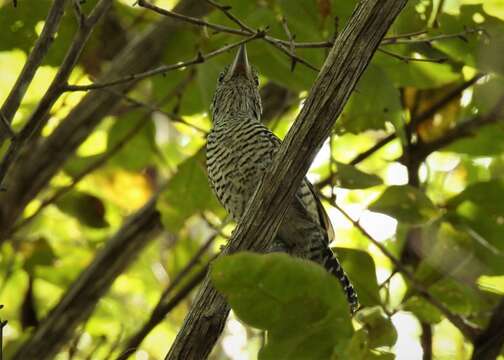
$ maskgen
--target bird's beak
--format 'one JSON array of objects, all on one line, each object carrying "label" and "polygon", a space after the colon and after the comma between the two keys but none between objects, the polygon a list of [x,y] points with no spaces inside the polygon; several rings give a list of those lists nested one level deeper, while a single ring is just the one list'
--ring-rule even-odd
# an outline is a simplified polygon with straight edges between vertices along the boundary
[{"label": "bird's beak", "polygon": [[252,80],[252,75],[251,68],[249,64],[245,45],[243,43],[240,47],[226,75],[226,80],[228,80],[235,76],[242,75]]}]

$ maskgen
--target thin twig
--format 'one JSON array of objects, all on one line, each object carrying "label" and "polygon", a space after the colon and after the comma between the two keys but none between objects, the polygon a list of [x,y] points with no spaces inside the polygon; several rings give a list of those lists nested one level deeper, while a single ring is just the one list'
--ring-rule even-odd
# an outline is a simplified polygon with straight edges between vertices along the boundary
[{"label": "thin twig", "polygon": [[184,15],[171,11],[161,8],[148,2],[144,0],[138,0],[137,4],[140,6],[153,11],[164,16],[171,17],[194,25],[206,27],[218,31],[216,32],[221,32],[243,36],[250,36],[251,32],[247,30],[241,30],[235,29],[230,27],[208,22],[199,18]]},{"label": "thin twig", "polygon": [[410,57],[399,54],[380,48],[378,48],[378,51],[393,57],[406,63],[413,61],[420,62],[442,63],[446,62],[449,59],[445,58],[430,58]]},{"label": "thin twig", "polygon": [[221,11],[232,21],[239,26],[242,30],[247,32],[250,33],[255,33],[255,30],[249,26],[244,23],[229,11],[233,8],[230,6],[226,5],[222,5],[212,0],[206,0],[209,4]]},{"label": "thin twig", "polygon": [[452,39],[459,39],[463,41],[467,41],[465,35],[472,34],[472,33],[481,34],[484,30],[477,28],[468,28],[463,31],[455,33],[449,34],[442,34],[429,37],[418,37],[420,38],[403,37],[387,38],[382,41],[381,45],[411,44],[431,43],[433,42]]},{"label": "thin twig", "polygon": [[153,69],[140,73],[133,74],[122,78],[107,82],[88,84],[90,85],[67,85],[64,89],[64,91],[86,91],[105,88],[112,86],[142,79],[159,74],[164,74],[170,71],[186,67],[205,62],[209,59],[221,54],[248,42],[264,36],[264,32],[257,32],[257,33],[242,40],[225,46],[206,54],[198,53],[194,59],[183,62],[178,62],[177,64],[163,65]]},{"label": "thin twig", "polygon": [[[294,37],[291,33],[288,26],[287,21],[285,17],[282,17],[281,22],[284,30],[289,40],[290,53],[295,54],[295,50]],[[292,57],[291,68],[291,72],[293,72],[295,68],[296,63],[296,59]]]}]

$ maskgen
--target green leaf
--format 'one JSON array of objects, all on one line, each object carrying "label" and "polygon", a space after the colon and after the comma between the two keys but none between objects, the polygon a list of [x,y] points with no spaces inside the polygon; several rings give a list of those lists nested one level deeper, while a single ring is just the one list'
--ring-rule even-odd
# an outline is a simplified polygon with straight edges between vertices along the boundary
[{"label": "green leaf", "polygon": [[338,281],[319,266],[311,262],[291,257],[285,254],[274,254],[262,255],[250,253],[240,253],[218,259],[212,267],[211,276],[216,288],[225,295],[231,306],[240,319],[251,326],[268,331],[268,343],[260,352],[259,359],[329,359],[333,353],[340,354],[347,347],[353,332],[347,302]]},{"label": "green leaf", "polygon": [[395,328],[390,319],[386,316],[381,307],[377,306],[375,307],[361,309],[356,315],[356,320],[359,321],[368,332],[369,336],[369,347],[372,348],[384,346],[393,346],[397,340],[397,333]]},{"label": "green leaf", "polygon": [[371,64],[359,81],[355,90],[345,107],[336,125],[338,130],[347,132],[356,133],[370,129],[384,129],[386,121],[393,123],[396,127],[400,127],[401,115],[402,110],[399,91],[381,68],[375,65]]},{"label": "green leaf", "polygon": [[61,211],[77,219],[81,224],[95,228],[103,228],[109,226],[105,218],[106,211],[105,206],[100,198],[84,192],[75,190],[67,193],[57,200],[55,204]]},{"label": "green leaf", "polygon": [[169,181],[163,194],[158,202],[158,208],[162,215],[162,221],[165,227],[174,232],[179,231],[189,217],[207,210],[219,210],[221,208],[210,188],[207,177],[206,171],[204,150],[202,150],[179,165],[176,174]]},{"label": "green leaf", "polygon": [[372,257],[366,252],[359,250],[344,248],[338,248],[334,250],[343,267],[349,276],[357,292],[361,305],[368,306],[376,305],[380,303],[379,288],[376,277],[376,268]]},{"label": "green leaf", "polygon": [[374,174],[369,174],[360,170],[356,167],[351,165],[340,163],[338,161],[336,175],[337,185],[340,187],[350,189],[363,189],[375,186],[382,184],[382,179],[378,176]]},{"label": "green leaf", "polygon": [[439,215],[439,211],[425,194],[416,188],[408,185],[395,185],[387,188],[379,198],[369,206],[369,210],[386,214],[395,218],[401,222],[417,225],[423,224],[434,219]]},{"label": "green leaf", "polygon": [[454,15],[443,13],[439,18],[440,26],[438,30],[438,34],[451,34],[463,32],[468,28],[473,29],[480,29],[484,32],[480,35],[469,34],[465,36],[465,40],[458,38],[432,43],[436,48],[443,51],[457,61],[476,68],[483,71],[497,72],[504,75],[504,65],[499,54],[504,53],[504,21],[490,15],[485,12],[481,4],[476,5],[468,5],[460,6],[460,15]]}]

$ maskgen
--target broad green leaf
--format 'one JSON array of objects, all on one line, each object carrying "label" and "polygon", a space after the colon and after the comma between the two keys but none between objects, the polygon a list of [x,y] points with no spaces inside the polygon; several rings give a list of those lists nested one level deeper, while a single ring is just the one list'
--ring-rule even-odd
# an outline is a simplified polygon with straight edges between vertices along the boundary
[{"label": "broad green leaf", "polygon": [[162,215],[162,222],[169,230],[175,232],[181,229],[187,219],[191,216],[202,212],[206,210],[217,210],[221,209],[209,186],[206,172],[204,151],[200,151],[180,164],[175,174],[169,181],[158,203],[158,208]]},{"label": "broad green leaf", "polygon": [[371,187],[376,186],[382,184],[382,179],[378,176],[373,174],[369,174],[360,170],[354,166],[341,163],[338,162],[336,175],[337,185],[343,188],[352,189],[362,189]]},{"label": "broad green leaf", "polygon": [[418,225],[432,220],[438,216],[439,212],[430,199],[422,192],[416,188],[408,185],[395,185],[387,188],[379,198],[369,206],[369,210],[386,214],[395,218],[401,222]]},{"label": "broad green leaf", "polygon": [[379,289],[376,277],[376,268],[372,257],[366,252],[359,250],[344,248],[336,248],[335,252],[343,267],[349,276],[357,292],[361,305],[368,306],[376,305],[380,303]]},{"label": "broad green leaf", "polygon": [[108,223],[105,218],[106,212],[105,206],[101,199],[91,194],[79,191],[73,190],[64,195],[55,202],[55,205],[63,212],[77,219],[81,224],[95,228],[103,228],[108,226]]},{"label": "broad green leaf", "polygon": [[211,272],[212,279],[217,289],[224,294],[238,317],[249,325],[268,331],[268,343],[260,352],[259,359],[329,359],[332,354],[341,354],[348,344],[353,332],[346,299],[337,280],[316,264],[282,254],[274,254],[262,255],[245,252],[221,258],[214,263]]},{"label": "broad green leaf", "polygon": [[345,107],[336,125],[338,130],[347,132],[356,133],[370,129],[384,129],[386,121],[390,122],[400,129],[401,113],[401,107],[399,91],[381,68],[375,65],[370,65],[359,81],[355,90]]},{"label": "broad green leaf", "polygon": [[365,308],[359,311],[356,315],[356,320],[360,322],[367,331],[369,335],[369,347],[372,348],[383,346],[393,346],[397,339],[397,333],[395,328],[391,321],[379,306],[369,308]]}]

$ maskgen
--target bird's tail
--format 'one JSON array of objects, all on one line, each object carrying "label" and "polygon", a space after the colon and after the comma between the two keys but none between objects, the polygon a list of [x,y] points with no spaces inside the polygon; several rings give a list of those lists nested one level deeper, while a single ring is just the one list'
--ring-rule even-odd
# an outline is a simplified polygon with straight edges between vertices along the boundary
[{"label": "bird's tail", "polygon": [[321,249],[319,248],[317,259],[312,259],[324,266],[326,270],[337,278],[341,285],[345,293],[348,302],[350,307],[350,311],[353,315],[360,307],[357,294],[354,287],[351,283],[349,278],[345,272],[336,256],[329,247],[325,246]]}]

